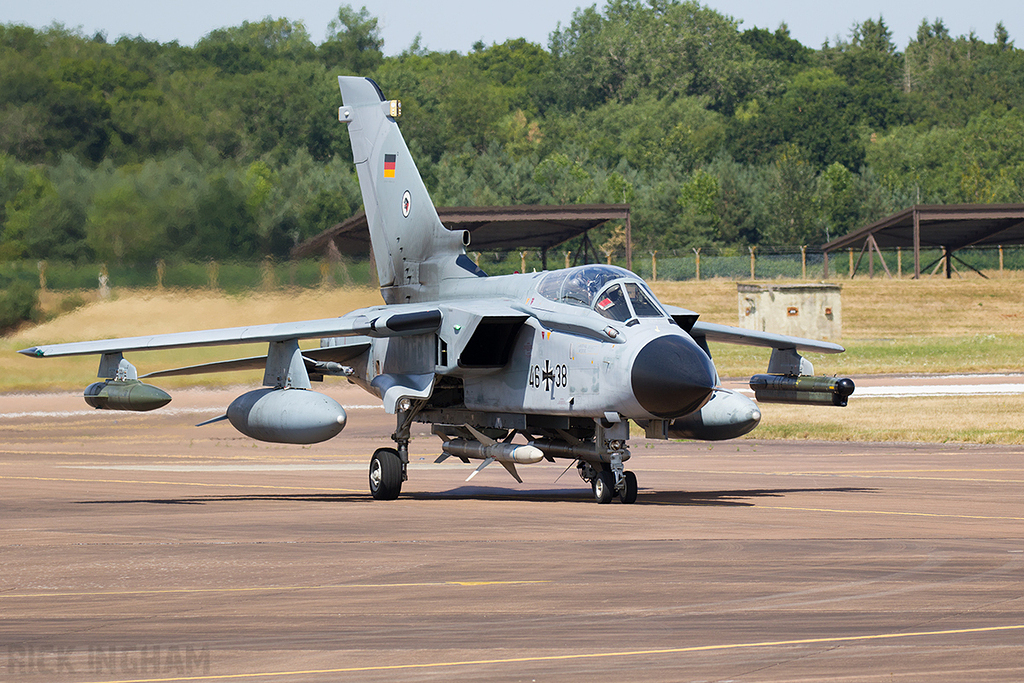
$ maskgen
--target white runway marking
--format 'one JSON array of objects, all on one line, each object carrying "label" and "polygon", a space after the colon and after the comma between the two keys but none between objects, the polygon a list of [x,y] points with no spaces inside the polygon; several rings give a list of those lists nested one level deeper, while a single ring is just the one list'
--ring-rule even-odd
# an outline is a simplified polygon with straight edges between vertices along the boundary
[{"label": "white runway marking", "polygon": [[[99,414],[113,414],[122,415],[131,414],[145,414],[131,411],[103,411],[95,409],[85,409],[81,410],[51,411],[33,411],[0,413],[0,419],[39,418],[58,418],[91,416]],[[156,414],[164,416],[173,415],[201,415],[224,414],[226,408],[200,408],[169,408],[152,411]],[[384,406],[377,404],[370,404],[366,405],[343,405],[344,410],[382,410]]]},{"label": "white runway marking", "polygon": [[1005,395],[1024,394],[1024,384],[1016,383],[1012,384],[973,384],[949,385],[895,386],[858,387],[851,398],[886,397],[958,396],[995,395]]}]

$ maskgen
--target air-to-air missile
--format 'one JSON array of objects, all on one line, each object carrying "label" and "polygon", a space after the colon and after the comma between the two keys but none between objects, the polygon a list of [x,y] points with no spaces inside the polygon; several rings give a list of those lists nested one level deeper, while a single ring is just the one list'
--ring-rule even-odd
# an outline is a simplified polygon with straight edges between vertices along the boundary
[{"label": "air-to-air missile", "polygon": [[168,404],[171,400],[171,396],[159,388],[134,379],[121,380],[109,379],[104,381],[90,384],[84,391],[84,398],[87,404],[98,409],[132,411],[141,412],[155,410]]},{"label": "air-to-air missile", "polygon": [[855,385],[852,379],[820,376],[794,376],[767,374],[759,374],[751,377],[749,384],[758,402],[768,402],[798,404],[830,404],[836,406],[846,406],[850,395],[854,392]]},{"label": "air-to-air missile", "polygon": [[518,464],[535,464],[544,458],[544,452],[535,446],[529,445],[506,443],[485,444],[478,441],[473,441],[461,439],[453,439],[442,444],[442,449],[445,454],[459,458],[482,459],[492,459],[498,462]]}]

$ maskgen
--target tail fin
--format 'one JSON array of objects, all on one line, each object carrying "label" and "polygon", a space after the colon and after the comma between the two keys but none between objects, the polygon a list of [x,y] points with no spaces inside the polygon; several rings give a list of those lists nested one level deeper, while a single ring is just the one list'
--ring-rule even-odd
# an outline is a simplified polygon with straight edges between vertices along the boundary
[{"label": "tail fin", "polygon": [[391,304],[436,299],[440,279],[448,277],[472,277],[476,274],[464,265],[473,263],[464,255],[469,233],[449,231],[442,225],[395,120],[400,104],[395,101],[386,101],[379,87],[371,79],[341,76],[338,80],[344,104],[339,111],[339,120],[348,124],[353,154],[370,231],[372,251],[384,300]]}]

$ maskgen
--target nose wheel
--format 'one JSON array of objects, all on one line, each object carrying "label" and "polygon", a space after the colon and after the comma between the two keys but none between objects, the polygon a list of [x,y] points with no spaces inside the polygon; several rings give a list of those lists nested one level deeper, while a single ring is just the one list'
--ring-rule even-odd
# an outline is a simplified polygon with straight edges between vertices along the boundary
[{"label": "nose wheel", "polygon": [[610,471],[605,470],[596,473],[591,483],[594,496],[597,503],[602,504],[606,504],[611,502],[615,494],[614,481],[614,474]]}]

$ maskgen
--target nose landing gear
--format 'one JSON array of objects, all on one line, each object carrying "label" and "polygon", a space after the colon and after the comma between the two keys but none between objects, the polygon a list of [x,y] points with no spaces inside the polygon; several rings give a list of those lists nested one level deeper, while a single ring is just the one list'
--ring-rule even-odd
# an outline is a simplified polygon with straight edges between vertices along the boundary
[{"label": "nose landing gear", "polygon": [[595,500],[598,504],[607,504],[617,497],[625,504],[631,504],[636,501],[638,489],[637,478],[633,472],[622,470],[621,460],[619,464],[618,478],[613,465],[599,463],[600,470],[587,462],[581,461],[578,466],[580,477],[591,484]]}]

